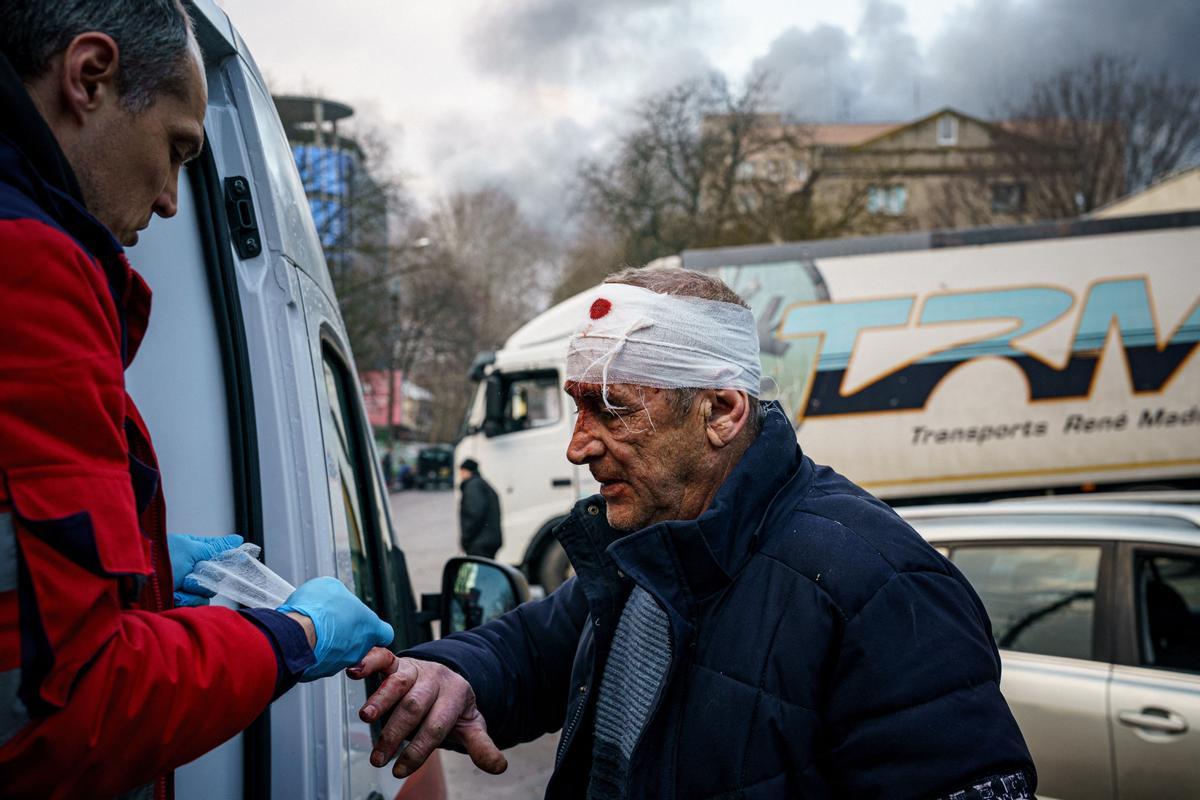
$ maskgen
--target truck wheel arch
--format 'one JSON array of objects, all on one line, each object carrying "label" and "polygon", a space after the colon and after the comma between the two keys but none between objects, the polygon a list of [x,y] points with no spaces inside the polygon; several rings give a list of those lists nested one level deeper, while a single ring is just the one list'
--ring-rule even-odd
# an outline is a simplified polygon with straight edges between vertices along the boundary
[{"label": "truck wheel arch", "polygon": [[549,519],[540,527],[527,548],[521,568],[531,583],[541,584],[547,593],[558,587],[558,582],[551,586],[546,586],[542,580],[550,578],[542,574],[547,554],[556,549],[561,549],[551,531],[568,518],[565,514]]}]

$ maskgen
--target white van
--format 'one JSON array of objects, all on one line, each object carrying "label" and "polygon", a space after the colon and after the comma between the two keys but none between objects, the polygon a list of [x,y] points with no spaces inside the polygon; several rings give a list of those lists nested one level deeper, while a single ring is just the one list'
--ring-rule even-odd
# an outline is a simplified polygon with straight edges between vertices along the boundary
[{"label": "white van", "polygon": [[[787,244],[686,251],[674,262],[718,276],[746,300],[758,319],[764,372],[772,377],[805,451],[891,503],[906,503],[1137,486],[1195,487],[1200,476],[1200,274],[1200,211],[1176,214]],[[590,300],[586,292],[555,306],[516,331],[501,351],[478,358],[472,376],[480,382],[455,459],[474,458],[501,496],[504,543],[498,555],[550,589],[562,581],[570,566],[549,532],[577,498],[599,490],[587,470],[569,465],[564,456],[573,421],[562,385],[567,339]]]},{"label": "white van", "polygon": [[[432,614],[417,609],[399,537],[394,531],[354,363],[303,188],[272,99],[241,37],[212,0],[188,2],[205,57],[209,96],[205,150],[180,183],[177,216],[154,222],[128,256],[155,292],[149,333],[126,380],[155,437],[171,531],[213,535],[236,532],[262,547],[266,564],[294,585],[320,575],[335,575],[395,628],[397,649],[429,639]],[[249,730],[175,773],[179,800],[240,799],[444,797],[445,785],[437,758],[407,784],[368,764],[373,732],[356,717],[367,687],[342,676],[297,686],[275,703]]]}]

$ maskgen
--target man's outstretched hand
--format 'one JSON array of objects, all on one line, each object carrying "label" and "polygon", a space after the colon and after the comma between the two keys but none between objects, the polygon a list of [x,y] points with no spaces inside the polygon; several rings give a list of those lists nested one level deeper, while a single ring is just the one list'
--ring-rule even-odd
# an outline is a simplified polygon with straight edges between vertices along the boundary
[{"label": "man's outstretched hand", "polygon": [[507,761],[488,735],[484,718],[476,707],[474,692],[464,678],[441,664],[396,656],[386,649],[377,647],[370,651],[360,664],[346,670],[350,678],[359,679],[376,674],[386,675],[380,688],[368,698],[359,713],[362,720],[369,723],[386,718],[371,756],[371,763],[377,767],[384,767],[396,754],[405,740],[410,742],[397,757],[392,773],[397,777],[404,777],[413,773],[444,740],[465,751],[477,767],[489,773],[498,774],[507,770]]}]

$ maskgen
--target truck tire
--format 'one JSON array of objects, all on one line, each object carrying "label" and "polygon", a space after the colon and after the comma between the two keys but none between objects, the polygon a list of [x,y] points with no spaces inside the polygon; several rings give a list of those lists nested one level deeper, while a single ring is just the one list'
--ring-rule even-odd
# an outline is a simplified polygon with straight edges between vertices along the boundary
[{"label": "truck tire", "polygon": [[545,547],[538,566],[537,575],[538,581],[548,595],[576,573],[561,545],[556,541],[552,539]]}]

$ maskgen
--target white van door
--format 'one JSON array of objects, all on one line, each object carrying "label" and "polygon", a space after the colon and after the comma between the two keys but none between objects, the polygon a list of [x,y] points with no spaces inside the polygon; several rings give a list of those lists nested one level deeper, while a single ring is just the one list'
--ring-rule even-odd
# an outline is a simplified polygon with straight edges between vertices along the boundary
[{"label": "white van door", "polygon": [[[234,343],[223,320],[218,263],[208,263],[203,201],[206,177],[199,163],[180,181],[177,216],[168,220],[155,220],[127,256],[153,289],[153,313],[148,334],[126,376],[128,390],[148,423],[158,457],[170,532],[213,536],[236,532],[253,539],[248,520],[240,510],[246,506],[239,496],[246,454],[234,416],[236,386],[228,379],[235,368]],[[176,772],[176,796],[182,800],[205,797],[241,798],[243,785],[243,736],[238,736]]]},{"label": "white van door", "polygon": [[[393,552],[391,530],[384,488],[361,399],[361,392],[339,317],[333,304],[313,279],[303,272],[299,274],[300,292],[308,326],[323,439],[329,519],[321,522],[333,539],[337,576],[368,606],[394,625],[400,647],[415,645],[398,590],[411,593],[404,577],[389,575],[387,567]],[[360,720],[357,713],[367,698],[368,682],[352,681],[343,675],[327,680],[340,684],[341,717],[345,725],[344,753],[346,766],[341,796],[355,800],[396,796],[404,781],[393,777],[390,770],[373,768],[369,762],[373,739],[372,727]]]}]

